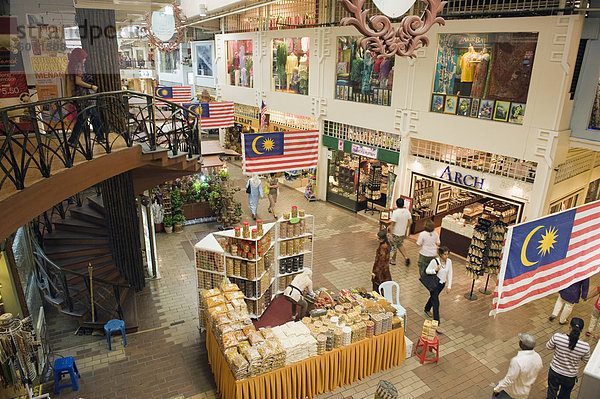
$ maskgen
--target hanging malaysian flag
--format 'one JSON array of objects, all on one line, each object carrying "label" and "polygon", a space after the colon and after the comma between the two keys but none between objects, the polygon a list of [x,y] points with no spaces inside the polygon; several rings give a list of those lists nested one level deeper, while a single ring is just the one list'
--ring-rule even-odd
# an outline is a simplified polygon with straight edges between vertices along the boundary
[{"label": "hanging malaysian flag", "polygon": [[265,129],[266,125],[266,115],[267,109],[266,105],[263,100],[262,103],[260,111],[260,130],[262,131]]},{"label": "hanging malaysian flag", "polygon": [[201,116],[200,125],[203,130],[204,129],[225,128],[234,126],[234,102],[213,102],[211,103],[187,103],[181,104],[196,115],[193,116]]},{"label": "hanging malaysian flag", "polygon": [[317,166],[318,157],[319,135],[319,130],[312,130],[310,131],[276,132],[272,133],[246,134],[242,134],[243,173],[265,173],[314,168]]},{"label": "hanging malaysian flag", "polygon": [[191,86],[168,87],[164,86],[159,86],[155,88],[156,105],[166,105],[167,103],[158,100],[167,100],[176,103],[180,104],[191,101]]},{"label": "hanging malaysian flag", "polygon": [[509,227],[505,243],[501,268],[490,315],[508,311],[534,300],[563,289],[600,271],[600,200],[579,207],[515,226]]}]

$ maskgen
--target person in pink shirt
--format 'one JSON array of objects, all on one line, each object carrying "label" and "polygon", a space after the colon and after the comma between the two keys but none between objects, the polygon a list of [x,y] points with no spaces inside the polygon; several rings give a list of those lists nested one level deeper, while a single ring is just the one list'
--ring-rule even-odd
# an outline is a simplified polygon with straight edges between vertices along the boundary
[{"label": "person in pink shirt", "polygon": [[[586,332],[586,336],[591,336],[593,333],[597,323],[600,318],[600,296],[596,301],[595,306],[592,312],[588,329]],[[600,293],[600,286],[598,286],[595,294],[590,296],[585,299],[586,301],[599,295]],[[593,337],[600,340],[600,332]]]}]

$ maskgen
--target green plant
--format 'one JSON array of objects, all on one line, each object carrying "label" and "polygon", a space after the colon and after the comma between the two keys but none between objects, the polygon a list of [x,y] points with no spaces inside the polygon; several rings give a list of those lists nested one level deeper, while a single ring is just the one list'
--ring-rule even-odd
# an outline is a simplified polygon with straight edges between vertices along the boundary
[{"label": "green plant", "polygon": [[182,214],[177,214],[173,216],[173,223],[183,223],[186,219],[184,215]]},{"label": "green plant", "polygon": [[172,227],[173,225],[173,218],[170,216],[164,216],[162,224],[163,222],[164,227]]},{"label": "green plant", "polygon": [[182,194],[180,189],[175,189],[171,191],[171,205],[173,213],[175,213],[180,212],[183,206],[183,199]]},{"label": "green plant", "polygon": [[225,180],[229,179],[230,175],[227,171],[221,170],[219,170],[218,175],[219,173],[219,177],[223,180]]}]

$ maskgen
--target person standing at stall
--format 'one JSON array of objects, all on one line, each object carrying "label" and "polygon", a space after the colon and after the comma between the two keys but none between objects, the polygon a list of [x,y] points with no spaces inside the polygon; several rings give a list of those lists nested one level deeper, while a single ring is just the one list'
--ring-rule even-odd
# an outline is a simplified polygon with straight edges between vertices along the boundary
[{"label": "person standing at stall", "polygon": [[577,379],[580,360],[586,362],[590,359],[590,344],[579,339],[580,334],[584,327],[584,323],[582,319],[574,317],[570,323],[570,330],[569,334],[555,333],[552,337],[546,344],[547,349],[554,350],[554,354],[549,368],[548,379],[547,399],[568,399]]},{"label": "person standing at stall", "polygon": [[305,316],[308,304],[304,297],[305,290],[309,296],[314,297],[315,295],[313,291],[312,278],[312,269],[307,268],[303,272],[299,274],[292,280],[291,284],[286,287],[282,295],[291,303],[292,313],[292,319],[294,320],[298,317],[297,306],[301,307],[300,319]]},{"label": "person standing at stall", "polygon": [[420,233],[417,239],[417,245],[421,246],[419,253],[418,265],[420,276],[425,275],[425,270],[431,261],[436,257],[438,248],[441,245],[439,236],[435,230],[435,226],[432,220],[427,220],[424,225],[424,231]]},{"label": "person standing at stall", "polygon": [[408,234],[408,230],[412,222],[410,211],[404,207],[404,199],[399,197],[396,201],[397,208],[393,211],[390,219],[392,222],[389,227],[392,233],[392,238],[391,242],[392,246],[391,258],[390,263],[395,266],[396,262],[396,258],[397,252],[400,252],[405,259],[405,263],[407,267],[410,265],[410,260],[407,256],[403,247],[403,243]]},{"label": "person standing at stall", "polygon": [[[439,309],[440,305],[439,298],[440,293],[446,288],[447,293],[451,291],[453,274],[452,267],[452,263],[449,257],[449,249],[442,245],[438,250],[438,257],[433,259],[424,272],[429,275],[436,275],[439,280],[437,286],[430,290],[430,296],[424,310],[427,315],[440,323]],[[438,333],[443,333],[442,329],[438,327]],[[433,315],[430,313],[433,307]]]},{"label": "person standing at stall", "polygon": [[391,247],[387,237],[387,230],[383,229],[378,232],[377,236],[379,241],[379,245],[377,250],[372,272],[372,282],[374,291],[378,292],[379,285],[385,281],[389,281],[392,279],[389,267],[389,260]]}]

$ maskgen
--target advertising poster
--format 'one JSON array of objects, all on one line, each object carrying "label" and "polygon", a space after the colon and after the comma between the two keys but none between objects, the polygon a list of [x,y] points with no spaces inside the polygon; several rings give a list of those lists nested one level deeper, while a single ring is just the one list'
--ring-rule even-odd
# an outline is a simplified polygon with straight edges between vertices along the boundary
[{"label": "advertising poster", "polygon": [[21,53],[17,49],[19,41],[17,27],[17,19],[14,17],[0,16],[0,108],[16,105],[29,100],[27,82]]}]

